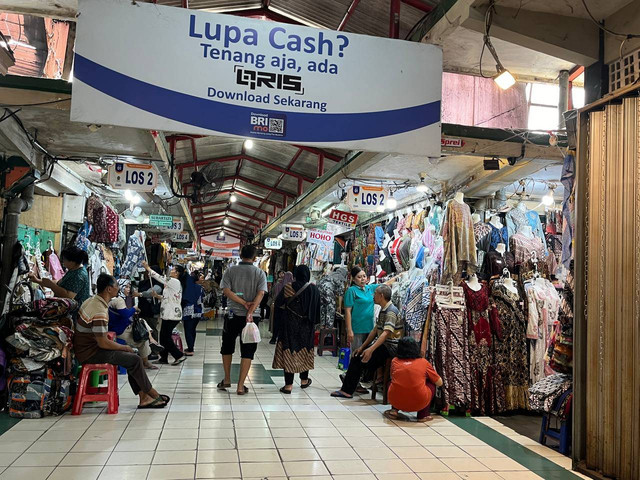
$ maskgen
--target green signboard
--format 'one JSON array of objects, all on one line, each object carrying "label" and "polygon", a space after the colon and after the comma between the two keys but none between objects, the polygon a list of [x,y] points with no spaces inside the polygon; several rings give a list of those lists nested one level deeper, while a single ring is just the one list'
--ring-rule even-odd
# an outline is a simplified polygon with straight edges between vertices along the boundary
[{"label": "green signboard", "polygon": [[173,217],[169,215],[149,215],[149,225],[153,226],[168,227],[173,227]]}]

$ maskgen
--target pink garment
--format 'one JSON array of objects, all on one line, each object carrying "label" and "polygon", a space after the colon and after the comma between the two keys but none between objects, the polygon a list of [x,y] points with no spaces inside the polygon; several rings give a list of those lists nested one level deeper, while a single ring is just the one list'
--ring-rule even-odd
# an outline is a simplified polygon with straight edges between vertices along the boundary
[{"label": "pink garment", "polygon": [[422,236],[422,242],[425,248],[427,248],[431,255],[434,251],[435,247],[435,239],[432,231],[429,225],[427,228],[426,227]]},{"label": "pink garment", "polygon": [[52,251],[48,257],[48,270],[52,277],[55,282],[64,276],[64,271],[61,265],[61,263],[57,255]]}]

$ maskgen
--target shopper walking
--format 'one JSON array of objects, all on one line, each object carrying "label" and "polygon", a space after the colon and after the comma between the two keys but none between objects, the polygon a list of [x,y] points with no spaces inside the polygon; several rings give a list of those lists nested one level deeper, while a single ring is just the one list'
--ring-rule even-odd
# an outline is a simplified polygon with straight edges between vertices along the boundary
[{"label": "shopper walking", "polygon": [[375,291],[374,300],[381,308],[376,325],[376,329],[371,332],[360,347],[355,351],[350,363],[341,389],[332,393],[333,397],[351,398],[357,387],[361,375],[366,368],[372,373],[378,368],[384,366],[387,359],[396,355],[398,342],[403,335],[404,327],[404,322],[397,309],[391,301],[392,288],[387,285],[380,285]]},{"label": "shopper walking", "polygon": [[300,374],[301,388],[308,388],[312,382],[308,377],[309,373],[314,367],[314,341],[315,325],[319,322],[320,306],[320,296],[317,286],[310,283],[311,275],[309,268],[303,264],[294,269],[294,282],[290,285],[286,285],[275,300],[274,307],[274,317],[280,325],[278,338],[272,368],[277,369],[283,369],[285,373],[285,386],[280,389],[281,393],[290,394],[292,390],[295,372]]},{"label": "shopper walking", "polygon": [[269,296],[269,300],[271,307],[271,317],[273,318],[272,329],[272,337],[269,343],[272,344],[276,344],[280,326],[279,321],[276,317],[273,308],[276,299],[283,290],[285,286],[292,283],[294,279],[293,273],[289,272],[279,271],[277,281],[273,285]]},{"label": "shopper walking", "polygon": [[173,365],[178,365],[186,360],[186,356],[178,348],[175,344],[172,338],[172,332],[182,319],[182,308],[181,306],[183,286],[180,279],[186,280],[186,272],[183,266],[177,265],[172,268],[168,277],[161,276],[155,272],[149,267],[148,263],[143,261],[142,265],[147,271],[153,280],[165,285],[161,296],[152,290],[152,295],[154,298],[161,299],[160,314],[161,321],[160,338],[160,343],[164,348],[157,363],[162,364],[168,364],[168,355],[171,354],[174,359]]},{"label": "shopper walking", "polygon": [[135,395],[139,396],[138,408],[164,408],[170,399],[165,395],[161,395],[154,389],[145,372],[142,359],[134,353],[132,348],[127,345],[122,345],[108,339],[106,335],[108,331],[108,303],[118,295],[119,288],[115,278],[107,274],[100,274],[97,280],[97,294],[84,302],[80,308],[73,341],[75,356],[81,364],[97,364],[108,363],[126,368],[130,385]]},{"label": "shopper walking", "polygon": [[[254,315],[267,291],[267,282],[265,273],[253,264],[256,256],[256,246],[246,245],[241,249],[241,261],[238,265],[230,267],[224,274],[221,284],[225,298],[228,298],[230,312],[224,323],[221,351],[224,370],[224,379],[217,385],[218,389],[225,390],[231,386],[230,371],[236,340],[247,323],[254,321]],[[244,344],[240,338],[241,361],[239,378],[237,386],[237,395],[245,395],[249,390],[244,384],[257,348],[256,343]]]},{"label": "shopper walking", "polygon": [[50,279],[42,279],[38,278],[33,274],[29,274],[29,279],[35,283],[47,288],[51,289],[56,297],[73,299],[80,305],[91,296],[90,282],[88,273],[85,265],[88,263],[88,256],[86,252],[74,246],[70,246],[61,251],[61,258],[63,266],[67,271],[63,277],[56,282]]},{"label": "shopper walking", "polygon": [[[149,274],[145,272],[145,278],[138,284],[138,291],[134,292],[134,297],[138,297],[138,307],[140,310],[140,317],[143,318],[152,329],[152,334],[155,340],[159,340],[158,327],[158,322],[160,311],[160,302],[151,295],[154,290],[157,294],[162,294],[162,285],[157,282],[152,285]],[[152,266],[151,269],[158,274],[161,272],[159,266]]]},{"label": "shopper walking", "polygon": [[[203,309],[202,301],[204,293],[203,287],[196,282],[201,281],[201,272],[195,271],[190,275],[186,275],[185,284],[182,296],[183,320],[184,329],[187,346],[185,353],[188,356],[193,356],[196,337],[197,326],[201,318]],[[202,275],[202,281],[205,279]]]},{"label": "shopper walking", "polygon": [[398,411],[417,412],[418,421],[423,422],[431,420],[430,411],[431,402],[435,395],[436,387],[443,386],[443,381],[434,368],[420,353],[420,345],[411,337],[404,337],[398,342],[397,357],[393,359],[391,366],[391,383],[388,394],[388,400],[393,407],[384,413],[385,417],[395,420],[404,418]]}]

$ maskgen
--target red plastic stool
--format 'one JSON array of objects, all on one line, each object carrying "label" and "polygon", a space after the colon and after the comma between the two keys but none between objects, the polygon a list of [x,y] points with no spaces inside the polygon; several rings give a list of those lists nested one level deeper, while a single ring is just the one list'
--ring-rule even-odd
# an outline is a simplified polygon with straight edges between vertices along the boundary
[{"label": "red plastic stool", "polygon": [[[115,365],[107,364],[83,364],[73,407],[72,415],[80,415],[82,411],[83,405],[87,402],[104,401],[108,402],[107,414],[117,414],[119,406],[118,381],[117,369]],[[108,379],[108,387],[89,387],[89,380],[90,372],[97,371],[106,372]]]}]

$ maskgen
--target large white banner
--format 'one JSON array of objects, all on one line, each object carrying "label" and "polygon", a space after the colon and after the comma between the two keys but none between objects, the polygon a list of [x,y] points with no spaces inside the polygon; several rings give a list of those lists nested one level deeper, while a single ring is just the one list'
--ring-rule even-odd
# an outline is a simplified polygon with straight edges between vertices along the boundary
[{"label": "large white banner", "polygon": [[432,45],[318,29],[125,0],[80,0],[77,22],[71,119],[76,121],[201,134],[232,136],[341,148],[440,156],[440,116],[442,51]]}]

